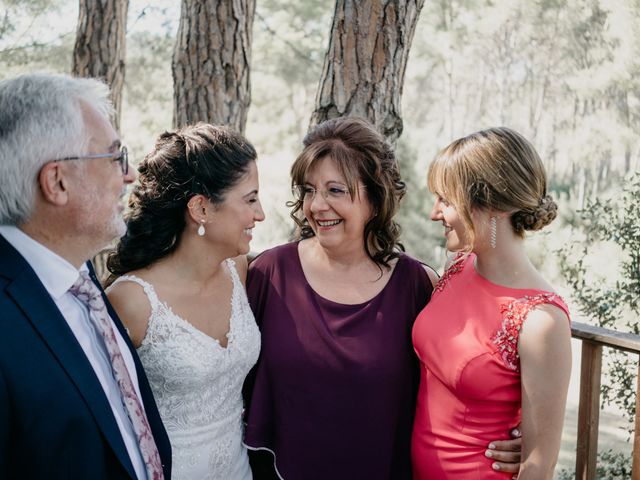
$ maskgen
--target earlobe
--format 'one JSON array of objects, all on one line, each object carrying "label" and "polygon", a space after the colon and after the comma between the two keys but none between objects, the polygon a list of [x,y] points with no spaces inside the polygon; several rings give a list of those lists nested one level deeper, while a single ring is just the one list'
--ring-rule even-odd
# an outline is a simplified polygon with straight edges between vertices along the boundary
[{"label": "earlobe", "polygon": [[197,223],[202,223],[205,219],[207,215],[207,210],[209,206],[206,198],[202,195],[195,195],[187,202],[187,208],[188,214],[191,219]]},{"label": "earlobe", "polygon": [[68,192],[67,179],[64,177],[63,170],[57,162],[53,162],[44,165],[40,171],[38,177],[38,181],[42,195],[45,201],[58,205],[65,205],[68,200]]}]

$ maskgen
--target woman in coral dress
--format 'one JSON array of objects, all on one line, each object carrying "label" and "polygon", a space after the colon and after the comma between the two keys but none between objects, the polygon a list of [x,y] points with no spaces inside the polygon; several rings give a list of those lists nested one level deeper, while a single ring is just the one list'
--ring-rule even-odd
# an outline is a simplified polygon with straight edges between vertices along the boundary
[{"label": "woman in coral dress", "polygon": [[482,455],[491,439],[504,438],[505,426],[521,425],[523,439],[522,464],[518,480],[551,479],[558,454],[571,364],[569,316],[566,305],[529,261],[524,246],[524,231],[541,229],[555,218],[557,206],[546,191],[546,173],[539,157],[529,142],[516,132],[506,128],[492,128],[455,141],[438,155],[429,169],[429,188],[437,197],[430,218],[444,225],[448,251],[458,252],[434,290],[431,300],[419,315],[413,327],[413,343],[421,365],[421,378],[412,437],[412,465],[415,479],[506,479],[512,476],[500,471],[491,471],[492,459]]}]

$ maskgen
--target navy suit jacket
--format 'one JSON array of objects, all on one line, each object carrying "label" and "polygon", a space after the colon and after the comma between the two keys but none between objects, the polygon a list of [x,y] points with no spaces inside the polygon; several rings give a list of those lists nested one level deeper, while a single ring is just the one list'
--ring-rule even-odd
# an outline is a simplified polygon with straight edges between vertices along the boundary
[{"label": "navy suit jacket", "polygon": [[[43,285],[25,259],[0,235],[0,479],[135,479],[136,475],[106,396],[89,362],[67,323]],[[123,326],[105,296],[105,300],[113,320],[132,352],[144,406],[162,460],[166,480],[170,479],[171,463],[171,448],[142,366]],[[93,270],[89,264],[92,277],[97,284]]]}]

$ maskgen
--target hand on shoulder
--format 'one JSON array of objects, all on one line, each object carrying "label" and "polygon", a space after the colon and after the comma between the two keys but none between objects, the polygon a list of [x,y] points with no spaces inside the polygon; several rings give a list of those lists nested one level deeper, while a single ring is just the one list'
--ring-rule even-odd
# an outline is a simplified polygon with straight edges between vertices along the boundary
[{"label": "hand on shoulder", "polygon": [[123,281],[116,284],[109,288],[107,292],[107,296],[118,316],[127,329],[133,345],[137,348],[141,345],[142,341],[145,337],[151,312],[151,306],[142,286],[136,283],[127,281]]}]

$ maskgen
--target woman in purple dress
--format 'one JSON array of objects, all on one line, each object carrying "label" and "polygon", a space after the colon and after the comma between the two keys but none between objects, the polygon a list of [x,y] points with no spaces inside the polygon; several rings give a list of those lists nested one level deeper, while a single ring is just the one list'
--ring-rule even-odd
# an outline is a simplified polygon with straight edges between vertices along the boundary
[{"label": "woman in purple dress", "polygon": [[[262,334],[262,350],[255,372],[246,385],[246,419],[245,442],[249,449],[255,479],[362,479],[399,480],[411,478],[410,441],[418,382],[417,362],[410,342],[413,321],[429,300],[437,276],[433,270],[403,253],[399,238],[399,228],[393,219],[405,190],[392,149],[369,123],[353,117],[325,121],[306,136],[304,149],[292,167],[293,206],[292,216],[298,227],[300,240],[264,252],[251,264],[247,285],[249,300]],[[495,457],[518,461],[518,455],[499,456]]]}]

